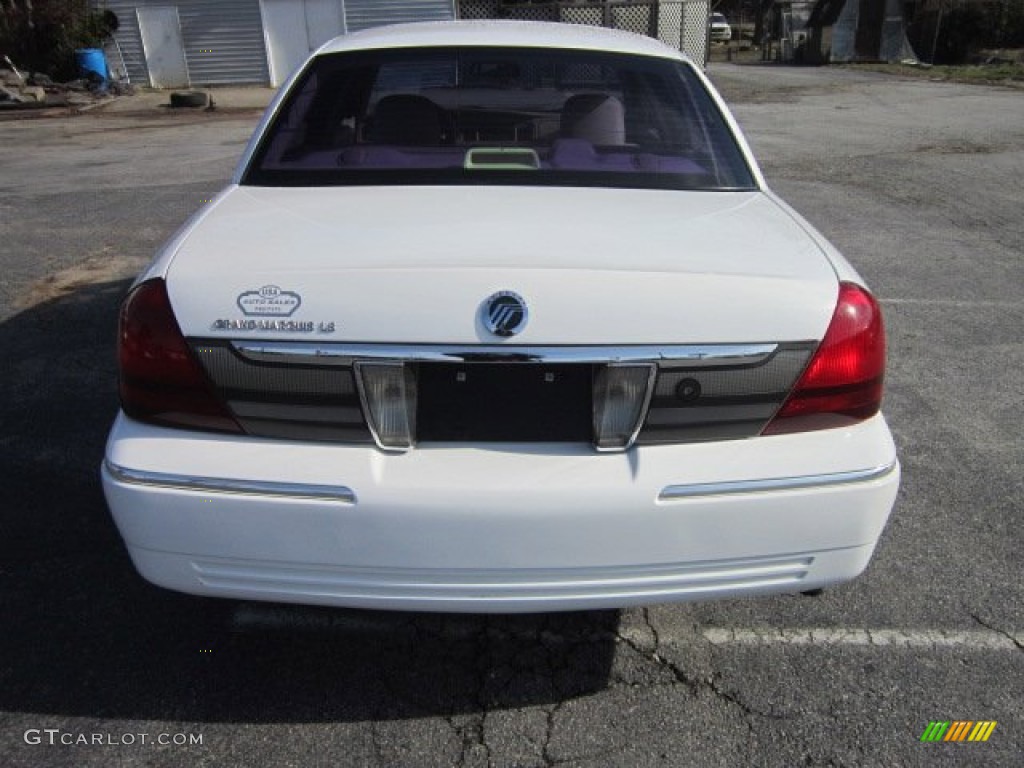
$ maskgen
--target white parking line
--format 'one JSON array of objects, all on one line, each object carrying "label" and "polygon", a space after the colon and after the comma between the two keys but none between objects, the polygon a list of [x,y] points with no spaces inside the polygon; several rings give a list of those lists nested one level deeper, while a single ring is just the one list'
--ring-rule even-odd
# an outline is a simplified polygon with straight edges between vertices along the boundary
[{"label": "white parking line", "polygon": [[714,646],[740,645],[753,646],[787,645],[798,646],[885,646],[936,650],[945,648],[994,651],[1024,650],[1024,632],[1012,631],[1005,634],[992,630],[930,630],[813,628],[795,629],[724,629],[709,628],[701,631],[702,637]]},{"label": "white parking line", "polygon": [[1017,308],[1021,306],[1021,300],[988,300],[984,299],[970,300],[934,298],[880,298],[879,301],[883,304],[895,304],[939,306],[946,306],[955,308],[972,307]]},{"label": "white parking line", "polygon": [[[705,628],[678,633],[663,627],[658,630],[658,643],[683,647],[702,641],[714,646],[839,646],[904,648],[928,650],[958,649],[970,651],[1024,651],[1024,630],[1003,631],[983,628],[969,630],[907,629],[881,628],[877,629],[843,628]],[[332,630],[346,632],[391,632],[410,620],[401,614],[339,611],[270,605],[242,604],[235,609],[230,624],[233,631],[311,630],[315,631]],[[442,634],[451,637],[475,635],[480,631],[479,617],[452,615],[446,618]],[[626,625],[619,630],[621,636],[640,643],[649,640],[649,629],[641,625]],[[490,632],[511,637],[517,634],[515,627],[491,627]],[[545,636],[547,641],[568,640],[556,631],[547,630]],[[535,629],[525,630],[525,636],[533,636]]]}]

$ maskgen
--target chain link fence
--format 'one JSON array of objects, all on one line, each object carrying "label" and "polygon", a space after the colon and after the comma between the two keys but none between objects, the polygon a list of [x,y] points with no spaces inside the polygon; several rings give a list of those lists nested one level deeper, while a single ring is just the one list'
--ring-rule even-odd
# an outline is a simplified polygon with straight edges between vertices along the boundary
[{"label": "chain link fence", "polygon": [[457,5],[458,17],[464,19],[507,19],[558,22],[606,27],[623,30],[655,38],[672,47],[685,53],[695,62],[706,64],[708,56],[708,22],[711,0],[676,0],[639,2],[627,0],[594,2],[558,2],[518,3],[501,0],[460,0]]}]

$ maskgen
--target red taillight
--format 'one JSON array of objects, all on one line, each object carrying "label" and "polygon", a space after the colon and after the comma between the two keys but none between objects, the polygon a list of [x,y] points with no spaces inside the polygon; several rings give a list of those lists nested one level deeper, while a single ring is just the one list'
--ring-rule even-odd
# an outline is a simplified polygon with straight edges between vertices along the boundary
[{"label": "red taillight", "polygon": [[836,308],[825,336],[792,392],[762,434],[776,434],[833,427],[866,419],[878,412],[882,399],[885,362],[885,337],[880,306],[866,289],[854,284],[843,282],[840,287]]},{"label": "red taillight", "polygon": [[163,279],[153,279],[142,283],[133,289],[122,305],[119,322],[119,355],[121,407],[131,418],[163,425],[209,430],[240,432],[240,428],[214,393],[198,363],[194,358],[174,317]]}]

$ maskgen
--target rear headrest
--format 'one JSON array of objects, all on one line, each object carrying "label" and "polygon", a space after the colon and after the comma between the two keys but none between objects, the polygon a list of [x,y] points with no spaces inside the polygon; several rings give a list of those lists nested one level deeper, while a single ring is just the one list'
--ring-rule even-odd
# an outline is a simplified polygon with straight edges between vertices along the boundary
[{"label": "rear headrest", "polygon": [[429,98],[411,94],[398,94],[384,97],[379,101],[373,114],[371,135],[374,142],[386,144],[427,146],[436,146],[441,143],[442,127],[439,109]]},{"label": "rear headrest", "polygon": [[577,94],[567,99],[563,106],[561,114],[560,132],[563,137],[585,139],[596,145],[621,145],[625,143],[625,123],[623,103],[617,98],[608,94],[596,93]]}]

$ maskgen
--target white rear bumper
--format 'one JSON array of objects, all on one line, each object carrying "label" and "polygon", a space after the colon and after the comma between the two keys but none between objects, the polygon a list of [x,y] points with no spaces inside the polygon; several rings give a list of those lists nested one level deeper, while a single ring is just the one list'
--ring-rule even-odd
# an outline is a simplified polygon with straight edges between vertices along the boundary
[{"label": "white rear bumper", "polygon": [[108,444],[102,480],[110,508],[140,574],[159,585],[191,593],[238,598],[405,610],[508,612],[606,608],[634,604],[804,590],[853,578],[865,568],[895,500],[900,472],[889,432],[881,416],[849,429],[725,442],[635,448],[624,454],[596,454],[587,446],[427,446],[396,456],[365,446],[299,443],[186,432],[142,425],[120,416]]}]

